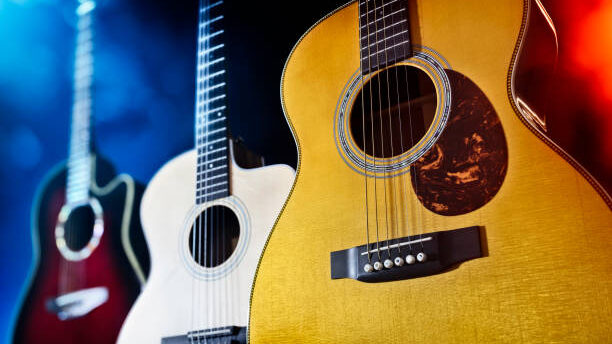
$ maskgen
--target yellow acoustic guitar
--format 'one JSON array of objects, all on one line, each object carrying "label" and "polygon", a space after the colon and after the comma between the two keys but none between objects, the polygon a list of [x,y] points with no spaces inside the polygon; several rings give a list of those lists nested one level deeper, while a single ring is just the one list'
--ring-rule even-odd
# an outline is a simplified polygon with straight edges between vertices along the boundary
[{"label": "yellow acoustic guitar", "polygon": [[612,214],[610,197],[570,158],[534,128],[519,114],[513,93],[514,67],[526,29],[530,3],[517,0],[481,1],[477,0],[363,0],[345,5],[316,24],[301,38],[287,61],[282,80],[282,103],[299,148],[299,168],[292,192],[274,228],[257,271],[251,302],[249,339],[253,343],[425,343],[612,342]]}]

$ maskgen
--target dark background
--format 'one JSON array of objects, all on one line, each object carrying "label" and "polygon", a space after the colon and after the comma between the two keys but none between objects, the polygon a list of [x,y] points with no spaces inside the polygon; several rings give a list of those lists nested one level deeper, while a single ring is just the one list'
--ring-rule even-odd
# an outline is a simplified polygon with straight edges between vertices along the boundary
[{"label": "dark background", "polygon": [[[0,185],[0,341],[6,340],[18,300],[31,264],[30,212],[36,189],[45,174],[67,156],[70,110],[76,0],[0,0]],[[94,107],[97,150],[111,160],[119,172],[127,173],[145,184],[167,160],[193,146],[193,124],[197,1],[99,0],[95,14],[95,88]],[[233,135],[244,139],[247,146],[265,156],[267,164],[284,163],[296,166],[296,148],[282,113],[279,94],[279,85],[283,65],[292,47],[306,30],[324,15],[345,2],[341,0],[313,0],[309,1],[226,1],[225,41],[227,49],[230,122]],[[539,92],[540,107],[548,109],[547,120],[552,121],[551,134],[586,165],[607,186],[611,185],[612,150],[612,2],[605,0],[543,0],[557,26],[560,42],[559,64],[552,79],[527,86],[530,92]],[[550,74],[550,59],[543,58],[528,65],[529,73],[542,70]]]}]

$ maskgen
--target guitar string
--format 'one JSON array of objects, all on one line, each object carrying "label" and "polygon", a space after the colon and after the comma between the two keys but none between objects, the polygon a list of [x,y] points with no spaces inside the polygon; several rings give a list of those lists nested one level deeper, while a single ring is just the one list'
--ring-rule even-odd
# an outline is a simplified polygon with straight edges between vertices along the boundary
[{"label": "guitar string", "polygon": [[[373,165],[374,196],[375,205],[376,231],[376,240],[377,254],[379,262],[382,260],[380,252],[379,225],[379,218],[378,201],[376,169],[376,152],[374,130],[374,118],[373,97],[372,86],[373,76],[368,83],[369,87],[370,105],[370,122]],[[374,10],[373,8],[374,18],[374,24],[376,21],[376,12],[377,8],[376,5],[375,0],[373,0],[374,4]],[[369,39],[369,33],[368,35],[368,59],[372,59],[371,58],[369,47],[370,46]],[[370,24],[369,19],[369,15],[367,14],[367,19],[368,31]],[[376,58],[377,63],[378,61],[378,50],[375,54]],[[371,61],[370,64],[370,74],[372,73],[371,68]],[[374,29],[376,31],[376,23]],[[376,45],[376,51],[378,48]],[[377,38],[377,34],[375,31],[376,36]]]},{"label": "guitar string", "polygon": [[[204,243],[204,254],[203,265],[205,270],[212,259],[212,251],[210,242],[212,241],[212,231],[210,231],[209,224],[213,225],[215,217],[214,210],[208,203],[204,211],[205,215],[203,221]],[[206,324],[214,315],[214,308],[211,301],[214,294],[211,284],[200,281],[201,285],[203,285],[206,291],[206,297],[203,304],[199,307],[206,309],[206,316],[203,321],[195,330],[197,331],[206,330]],[[205,111],[203,116],[205,117],[203,130],[204,134],[205,147],[208,147],[209,138],[208,131],[208,126],[210,102],[206,102],[204,107]],[[207,16],[205,21],[201,23],[203,36],[205,39],[209,28],[208,22],[212,19],[208,10],[206,11]],[[208,55],[198,56],[206,63],[205,76],[210,74],[208,62],[209,60]],[[209,79],[205,79],[202,92],[206,95],[204,99],[209,99],[210,96],[207,89]],[[209,166],[209,159],[211,154],[206,154],[204,164],[202,170],[207,170]],[[206,191],[210,181],[208,172],[204,174],[205,181],[204,182]],[[208,343],[208,339],[205,335],[197,336],[199,342]],[[210,48],[210,43],[207,38],[203,46],[204,50]],[[209,1],[204,0],[204,5],[208,7]],[[205,204],[209,202],[207,195],[204,200]]]},{"label": "guitar string", "polygon": [[[396,93],[398,108],[398,119],[401,155],[405,152],[404,147],[402,119],[402,109],[399,89],[400,85],[398,73],[399,66],[396,66],[395,71]],[[410,216],[408,210],[408,201],[406,195],[406,191],[405,174],[401,173],[399,175],[400,192],[401,198],[399,201],[404,203],[404,213],[400,216],[402,219],[402,224],[404,221],[409,224],[409,220]],[[398,234],[401,230],[400,227],[396,240],[398,254],[401,258],[402,252],[401,254],[400,238],[402,235]],[[408,249],[411,254],[412,248],[411,240],[408,238]],[[396,36],[396,26],[401,30],[402,29],[398,25],[394,25],[393,30],[393,36]],[[402,47],[402,52],[401,56],[406,56],[404,44],[400,44]],[[400,56],[397,52],[398,46],[394,44],[394,51],[396,52],[396,56]],[[398,213],[401,213],[401,205],[400,210],[396,212],[396,223],[400,223],[397,218]],[[410,226],[408,226],[408,237],[410,234]],[[407,40],[400,38],[403,43]],[[402,67],[404,71],[406,67]]]},{"label": "guitar string", "polygon": [[[384,23],[384,16],[378,20],[377,17],[378,8],[376,5],[376,0],[373,0],[375,8],[374,9],[375,41],[376,55],[377,66],[379,70],[376,75],[378,87],[377,93],[378,93],[378,111],[380,131],[380,139],[381,165],[383,174],[382,178],[383,188],[383,200],[385,219],[385,224],[387,251],[388,249],[388,228],[389,230],[388,221],[387,188],[386,165],[384,138],[383,127],[384,129],[383,119],[382,96],[381,92],[382,86],[381,78],[382,68],[381,60],[380,56],[384,51],[381,52],[379,48],[380,43],[379,36],[379,32],[383,31],[383,44],[385,44],[385,33],[384,35],[385,27],[383,23],[382,30],[378,30],[379,24],[379,20],[382,19]],[[381,0],[381,4],[384,12],[384,4]],[[380,256],[380,249],[379,251],[379,257],[382,265],[382,259]],[[377,233],[377,240],[379,243],[380,240]],[[379,178],[375,177],[375,183]],[[372,123],[372,128],[374,128],[374,123]],[[375,150],[373,154],[377,154]]]},{"label": "guitar string", "polygon": [[[387,106],[389,118],[389,129],[391,158],[394,158],[393,137],[392,124],[390,92],[389,74],[388,70],[385,70],[386,82]],[[387,28],[386,24],[385,5],[383,0],[382,3],[382,10],[383,38],[385,57],[385,65],[388,69],[389,59],[388,56],[386,32]],[[391,254],[388,218],[388,210],[386,209],[385,210],[387,225],[387,235],[386,242],[388,259],[391,259]],[[394,178],[390,178],[391,184],[390,190],[391,189],[393,201],[391,209],[392,213],[396,215],[395,208],[395,197]],[[382,121],[383,115],[381,110],[380,116],[381,122],[381,141],[382,137],[383,128]],[[385,209],[387,206],[387,195],[385,191]],[[387,178],[383,179],[386,191]],[[393,236],[393,226],[391,229],[391,236]],[[397,226],[397,221],[395,221],[395,225]]]},{"label": "guitar string", "polygon": [[[379,223],[378,216],[377,181],[375,173],[376,169],[376,159],[374,139],[374,126],[373,111],[372,80],[368,80],[370,103],[370,126],[372,157],[374,189],[375,217],[376,239],[376,243],[378,260],[381,260],[380,252],[379,229]],[[367,39],[367,51],[368,55],[367,57],[369,68],[369,73],[371,74],[372,64],[370,50],[370,28],[368,0],[366,0],[366,17]],[[374,8],[373,12],[375,13],[376,9],[376,5],[374,2]]]},{"label": "guitar string", "polygon": [[[420,242],[422,252],[424,248],[423,242],[421,241],[422,237],[422,224],[421,209],[419,209],[418,200],[418,179],[416,175],[416,169],[414,166],[415,160],[409,167],[409,173],[413,182],[414,186],[414,193],[416,200],[416,204],[414,208],[416,221],[415,228],[415,234],[418,234]],[[414,140],[414,135],[413,126],[410,94],[409,71],[407,66],[405,76],[405,80],[407,96],[408,110],[409,119],[410,135],[411,148],[413,148],[415,144]],[[402,45],[405,54],[406,50],[405,47]],[[409,34],[409,31],[406,32]]]},{"label": "guitar string", "polygon": [[[197,63],[197,85],[196,100],[198,115],[198,124],[196,134],[197,159],[196,176],[197,185],[199,190],[196,194],[199,198],[199,204],[196,208],[198,225],[198,257],[197,262],[199,266],[202,266],[206,251],[206,240],[207,232],[205,227],[208,215],[206,207],[200,213],[200,208],[202,208],[202,201],[206,196],[202,197],[203,191],[206,189],[201,187],[206,181],[206,166],[207,154],[202,156],[201,152],[207,147],[205,141],[207,137],[203,134],[207,125],[206,111],[208,107],[203,101],[206,97],[199,98],[203,93],[204,85],[202,75],[208,75],[207,69],[203,63],[205,59],[200,54],[206,47],[204,40],[206,32],[201,24],[207,20],[207,13],[203,10],[207,0],[199,0],[198,21],[197,27],[198,31]],[[202,309],[201,305],[202,301],[201,297],[202,293],[202,281],[198,278],[196,291],[198,295],[195,305],[198,318],[192,330],[194,334],[191,338],[196,340],[201,344],[201,339],[197,334],[200,327]],[[204,294],[207,298],[207,289]],[[204,243],[204,248],[201,247]]]},{"label": "guitar string", "polygon": [[[364,153],[363,157],[364,165],[364,174],[365,196],[366,231],[367,244],[366,248],[368,263],[371,263],[369,225],[368,188],[368,175],[367,152],[366,144],[365,123],[365,106],[364,77],[363,70],[364,70],[361,45],[363,41],[363,37],[361,27],[361,15],[358,19],[359,43],[359,47],[360,69],[361,73],[360,84],[361,94],[362,134],[363,147]],[[367,25],[368,0],[363,0],[366,7],[366,30],[369,38],[369,28]],[[368,47],[368,65],[369,63],[369,45]],[[360,7],[361,9],[361,2]]]}]

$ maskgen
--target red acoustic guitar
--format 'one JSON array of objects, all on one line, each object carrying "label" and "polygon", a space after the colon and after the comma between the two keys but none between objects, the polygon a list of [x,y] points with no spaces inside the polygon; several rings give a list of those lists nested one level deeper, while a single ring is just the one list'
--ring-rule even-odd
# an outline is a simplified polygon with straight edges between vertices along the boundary
[{"label": "red acoustic guitar", "polygon": [[35,258],[31,278],[20,308],[12,339],[14,343],[114,343],[124,318],[139,293],[148,271],[149,260],[138,216],[139,203],[143,188],[126,175],[116,176],[111,165],[93,153],[91,146],[91,84],[93,74],[92,43],[92,11],[95,6],[94,1],[83,1],[77,9],[78,25],[74,80],[74,97],[69,160],[51,172],[39,190],[33,210],[32,223]]}]

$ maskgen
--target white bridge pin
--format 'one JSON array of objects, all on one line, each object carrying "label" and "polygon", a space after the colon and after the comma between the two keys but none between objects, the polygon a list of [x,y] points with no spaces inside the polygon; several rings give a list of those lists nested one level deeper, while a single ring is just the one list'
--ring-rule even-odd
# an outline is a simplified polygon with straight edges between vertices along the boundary
[{"label": "white bridge pin", "polygon": [[383,266],[384,265],[380,262],[378,261],[374,263],[374,269],[378,271],[382,270]]},{"label": "white bridge pin", "polygon": [[415,257],[411,254],[410,254],[406,256],[406,263],[410,265],[415,263],[416,261]]},{"label": "white bridge pin", "polygon": [[368,273],[373,271],[374,268],[373,267],[371,264],[368,263],[364,265],[364,271]]},{"label": "white bridge pin", "polygon": [[400,257],[396,257],[394,260],[395,265],[399,267],[399,266],[403,266],[404,264],[404,259]]},{"label": "white bridge pin", "polygon": [[424,263],[427,259],[427,255],[423,252],[421,252],[417,254],[417,260],[422,263],[423,261]]},{"label": "white bridge pin", "polygon": [[390,259],[386,259],[384,262],[384,264],[385,268],[390,269],[394,266],[393,260],[392,262]]}]

